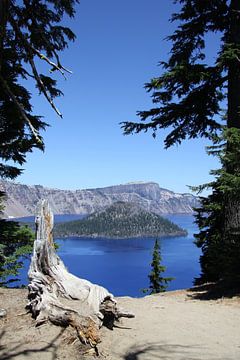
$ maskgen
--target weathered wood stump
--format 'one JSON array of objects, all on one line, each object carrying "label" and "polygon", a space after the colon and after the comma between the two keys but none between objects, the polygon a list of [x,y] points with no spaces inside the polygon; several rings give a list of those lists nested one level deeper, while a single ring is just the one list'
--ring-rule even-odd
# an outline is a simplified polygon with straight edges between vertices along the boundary
[{"label": "weathered wood stump", "polygon": [[2,318],[6,317],[7,313],[7,311],[6,310],[1,308],[0,311],[0,318]]},{"label": "weathered wood stump", "polygon": [[53,240],[53,215],[47,201],[43,200],[39,205],[36,220],[36,237],[30,266],[28,274],[30,282],[28,286],[29,293],[28,296],[29,301],[27,307],[37,321],[37,326],[49,321],[54,324],[65,327],[70,326],[76,330],[76,335],[82,343],[95,347],[100,340],[99,333],[99,329],[103,323],[112,329],[115,321],[122,317],[134,317],[133,314],[122,311],[118,309],[117,304],[112,294],[102,287],[94,284],[86,280],[81,279],[68,272],[64,264],[56,253]]}]

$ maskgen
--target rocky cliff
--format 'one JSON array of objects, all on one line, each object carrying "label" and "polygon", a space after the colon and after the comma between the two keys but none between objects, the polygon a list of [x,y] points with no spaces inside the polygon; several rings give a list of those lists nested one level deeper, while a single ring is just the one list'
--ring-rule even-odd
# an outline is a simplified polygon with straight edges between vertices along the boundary
[{"label": "rocky cliff", "polygon": [[0,181],[0,187],[7,195],[7,199],[5,211],[5,216],[10,217],[15,217],[26,216],[35,214],[35,209],[39,200],[44,198],[48,199],[51,207],[55,214],[89,214],[102,209],[112,204],[117,201],[136,203],[145,210],[159,214],[174,213],[193,213],[193,207],[198,206],[198,198],[190,194],[178,194],[166,189],[160,188],[158,184],[153,182],[131,183],[123,185],[110,186],[103,188],[79,190],[63,190],[47,188],[40,185],[30,186],[7,181]]}]

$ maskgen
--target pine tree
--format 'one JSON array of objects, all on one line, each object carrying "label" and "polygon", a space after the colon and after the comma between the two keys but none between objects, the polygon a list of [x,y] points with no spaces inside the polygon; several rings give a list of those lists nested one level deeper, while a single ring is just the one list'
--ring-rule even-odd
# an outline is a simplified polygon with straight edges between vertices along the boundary
[{"label": "pine tree", "polygon": [[150,283],[149,289],[147,289],[143,292],[149,291],[151,293],[149,294],[154,294],[166,291],[168,284],[173,278],[165,278],[161,275],[165,272],[166,269],[167,268],[160,264],[162,260],[161,255],[160,246],[158,240],[155,240],[155,244],[154,245],[152,261],[151,265],[152,269],[151,272],[148,277],[149,277]]},{"label": "pine tree", "polygon": [[[205,137],[211,139],[221,136],[224,129],[231,130],[236,133],[240,128],[240,0],[213,0],[209,1],[197,0],[176,0],[181,6],[180,12],[172,15],[172,20],[178,23],[176,31],[167,39],[173,43],[168,61],[160,63],[163,72],[160,76],[151,80],[146,86],[147,91],[151,92],[154,106],[151,110],[138,112],[141,122],[137,123],[131,122],[123,123],[124,134],[152,130],[155,138],[158,129],[171,129],[165,140],[165,147],[167,148],[184,140],[199,137]],[[222,258],[227,257],[230,261],[233,250],[240,241],[240,197],[237,193],[239,181],[240,165],[233,159],[238,158],[239,142],[237,148],[232,146],[229,133],[225,133],[226,143],[222,163],[221,176],[217,174],[216,182],[211,183],[213,193],[206,199],[202,199],[202,207],[198,213],[197,221],[201,229],[197,244],[202,247],[203,253],[201,260],[205,280],[209,280],[213,277],[210,270],[216,266],[219,270],[215,279],[220,279],[226,275]],[[206,48],[207,36],[210,33],[214,34],[221,47],[215,57],[215,63],[206,64]],[[227,100],[226,123],[223,119],[223,111],[222,106],[223,100]],[[204,230],[204,221],[208,230]],[[215,251],[207,252],[210,248]],[[233,268],[230,263],[228,268]]]},{"label": "pine tree", "polygon": [[0,286],[5,286],[9,284],[18,280],[17,275],[19,275],[19,270],[23,265],[23,260],[26,256],[32,252],[32,248],[34,239],[34,233],[26,226],[20,226],[17,222],[2,220],[0,220]]},{"label": "pine tree", "polygon": [[[21,167],[26,160],[26,154],[36,148],[43,150],[44,144],[40,131],[45,130],[48,125],[40,115],[33,114],[33,108],[31,102],[31,95],[26,84],[34,81],[38,92],[44,96],[49,104],[58,115],[63,116],[54,103],[54,98],[63,94],[57,87],[57,81],[53,76],[58,73],[65,77],[65,72],[71,72],[63,66],[58,54],[68,46],[68,42],[75,39],[75,35],[68,27],[64,27],[61,23],[64,16],[74,17],[74,6],[80,1],[76,0],[25,0],[21,1],[9,0],[0,0],[0,85],[1,89],[0,96],[0,178],[15,179],[22,171]],[[32,232],[24,227],[20,227],[17,223],[0,220],[0,285],[5,283],[6,277],[10,275],[17,275],[18,271],[22,264],[21,257],[30,252],[33,236]],[[3,210],[4,193],[0,191],[0,210]],[[41,73],[42,69],[44,64],[48,66],[45,73]]]},{"label": "pine tree", "polygon": [[[22,165],[26,160],[26,154],[36,148],[43,149],[44,145],[40,131],[47,127],[47,123],[43,121],[40,115],[33,114],[33,108],[31,102],[31,94],[27,88],[26,81],[30,82],[34,81],[38,92],[44,96],[49,104],[58,115],[62,117],[53,100],[63,93],[56,86],[56,79],[52,76],[59,72],[63,77],[68,70],[62,64],[58,53],[67,47],[69,41],[74,40],[75,36],[70,29],[61,25],[61,21],[65,15],[74,17],[74,6],[79,0],[25,0],[21,2],[13,0],[1,0],[0,5],[0,84],[1,88],[0,97],[0,177],[14,178],[21,173],[21,169],[16,164]],[[41,72],[46,63],[46,74]],[[43,63],[40,67],[39,61]],[[11,161],[11,166],[7,163]]]},{"label": "pine tree", "polygon": [[[232,128],[224,131],[222,138],[216,139],[217,144],[209,148],[209,153],[217,154],[221,160],[222,168],[211,172],[217,178],[212,183],[204,185],[198,189],[209,187],[213,188],[212,194],[207,197],[201,199],[202,206],[197,210],[196,221],[199,227],[200,231],[196,236],[196,242],[197,246],[202,248],[203,255],[200,258],[202,273],[200,278],[196,279],[196,284],[208,281],[229,280],[232,282],[240,281],[240,269],[239,265],[240,255],[240,228],[226,229],[223,225],[225,224],[226,208],[228,204],[224,199],[234,198],[234,201],[240,201],[240,173],[239,169],[240,157],[240,129]],[[234,207],[230,207],[231,215],[233,219],[239,215],[234,212]],[[228,170],[229,166],[233,167],[235,171],[231,173]]]}]

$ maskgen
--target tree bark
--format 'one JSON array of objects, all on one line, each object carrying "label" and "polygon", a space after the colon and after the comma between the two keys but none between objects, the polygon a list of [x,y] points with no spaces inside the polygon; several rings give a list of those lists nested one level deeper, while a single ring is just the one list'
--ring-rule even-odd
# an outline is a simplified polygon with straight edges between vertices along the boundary
[{"label": "tree bark", "polygon": [[39,325],[48,321],[64,327],[71,326],[76,330],[76,335],[82,343],[95,347],[100,340],[99,329],[103,323],[112,328],[115,320],[117,320],[121,317],[134,317],[134,315],[118,309],[116,301],[111,293],[103,287],[93,284],[86,280],[81,279],[68,272],[60,258],[56,254],[52,235],[53,229],[53,215],[46,200],[42,200],[39,206],[36,218],[36,237],[30,266],[28,274],[30,282],[28,286],[29,291],[27,309],[29,309]]},{"label": "tree bark", "polygon": [[[228,72],[228,112],[227,127],[229,128],[234,127],[240,129],[240,59],[236,55],[236,59],[230,62]],[[227,41],[231,44],[240,49],[240,0],[233,0],[231,1],[229,19],[230,19],[229,30],[227,38]]]},{"label": "tree bark", "polygon": [[[236,50],[236,59],[229,61],[228,76],[228,105],[227,128],[229,129],[233,128],[240,129],[240,58],[237,53],[240,53],[240,0],[232,0],[230,4],[229,22],[229,30],[227,36],[227,42]],[[224,197],[224,221],[223,238],[227,253],[229,257],[237,256],[236,254],[237,246],[236,245],[240,237],[240,193],[238,196],[234,188],[232,191],[227,191]],[[226,172],[231,176],[239,177],[240,173],[240,164],[236,166],[236,162],[229,161],[226,158],[225,168]],[[228,159],[229,154],[233,154],[237,156],[237,154],[240,148],[240,143],[238,149],[227,141],[226,154]],[[230,250],[230,256],[228,253]]]}]

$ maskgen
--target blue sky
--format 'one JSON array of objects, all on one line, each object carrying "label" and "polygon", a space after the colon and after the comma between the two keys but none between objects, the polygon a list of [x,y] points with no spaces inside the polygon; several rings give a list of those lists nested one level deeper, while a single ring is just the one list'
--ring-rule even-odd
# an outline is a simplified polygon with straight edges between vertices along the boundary
[{"label": "blue sky", "polygon": [[[44,186],[65,189],[93,188],[136,181],[155,181],[162,187],[179,192],[189,192],[187,185],[196,185],[207,182],[210,178],[209,170],[217,167],[216,160],[205,153],[206,141],[200,139],[185,142],[181,145],[164,150],[163,146],[164,132],[158,134],[155,140],[150,133],[123,136],[119,123],[123,121],[139,121],[135,113],[139,110],[147,110],[151,105],[150,95],[144,90],[144,84],[161,72],[157,62],[167,58],[170,45],[163,39],[172,32],[175,26],[168,21],[171,13],[177,9],[171,0],[123,0],[119,1],[107,0],[82,0],[77,10],[75,19],[66,21],[78,37],[61,56],[63,64],[74,72],[66,81],[59,76],[59,84],[65,95],[55,101],[63,114],[63,119],[58,118],[43,98],[33,94],[34,111],[44,116],[46,121],[51,125],[44,134],[46,148],[44,154],[37,150],[28,155],[24,173],[16,181],[27,184],[40,184]],[[216,46],[214,39],[210,39],[209,57],[215,54]]]}]

